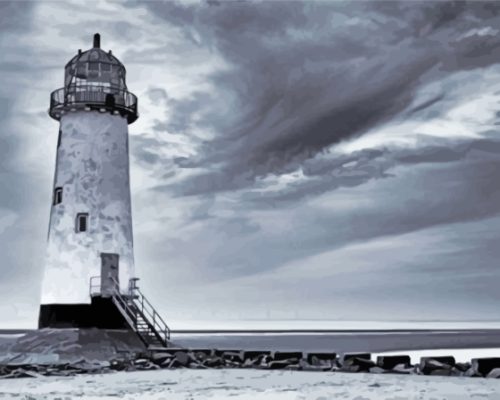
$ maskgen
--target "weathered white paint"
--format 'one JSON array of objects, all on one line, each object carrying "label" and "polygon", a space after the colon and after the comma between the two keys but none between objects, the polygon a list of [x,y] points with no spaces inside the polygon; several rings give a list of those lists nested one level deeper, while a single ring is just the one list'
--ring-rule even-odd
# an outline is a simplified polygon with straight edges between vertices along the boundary
[{"label": "weathered white paint", "polygon": [[[49,226],[48,247],[42,291],[42,304],[90,303],[89,290],[89,281],[91,277],[100,275],[100,252],[119,253],[120,283],[123,291],[127,287],[129,278],[133,276],[133,243],[129,175],[128,138],[128,127],[126,118],[108,113],[81,111],[69,112],[60,119],[61,141],[57,154],[54,187],[63,187],[62,203],[52,206]],[[86,232],[76,233],[76,215],[83,212],[89,213],[89,225]]]}]

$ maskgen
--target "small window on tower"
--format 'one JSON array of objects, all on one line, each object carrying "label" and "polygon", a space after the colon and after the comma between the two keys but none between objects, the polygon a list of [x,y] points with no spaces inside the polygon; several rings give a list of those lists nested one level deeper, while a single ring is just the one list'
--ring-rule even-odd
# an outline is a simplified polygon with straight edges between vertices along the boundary
[{"label": "small window on tower", "polygon": [[58,138],[57,147],[59,148],[61,143],[61,139],[62,131],[63,130],[59,129]]},{"label": "small window on tower", "polygon": [[54,189],[54,193],[53,204],[55,205],[59,204],[62,202],[63,188],[61,187],[57,187]]},{"label": "small window on tower", "polygon": [[76,232],[83,232],[87,231],[88,227],[88,213],[79,213],[77,214],[76,223]]}]

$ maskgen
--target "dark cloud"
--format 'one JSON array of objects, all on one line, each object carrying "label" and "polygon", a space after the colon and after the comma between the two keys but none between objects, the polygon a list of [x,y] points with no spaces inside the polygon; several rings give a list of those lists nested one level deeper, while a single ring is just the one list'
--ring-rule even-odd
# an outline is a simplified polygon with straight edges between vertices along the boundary
[{"label": "dark cloud", "polygon": [[[196,128],[213,130],[217,135],[199,146],[197,155],[182,160],[179,168],[196,167],[207,168],[206,173],[187,180],[183,189],[176,185],[176,190],[188,195],[224,190],[231,190],[253,185],[256,178],[291,172],[305,161],[342,140],[354,138],[408,111],[417,114],[439,103],[443,98],[443,93],[408,110],[419,88],[425,84],[456,71],[487,66],[497,62],[498,34],[491,30],[485,34],[469,31],[498,26],[499,6],[491,3],[439,2],[371,2],[339,3],[317,2],[229,2],[218,4],[189,4],[173,2],[134,3],[150,10],[155,17],[176,27],[188,41],[211,49],[221,55],[231,68],[212,75],[212,85],[218,92],[199,92],[189,100],[169,99],[170,118],[162,123],[157,123],[154,129],[187,134]],[[158,187],[168,190],[169,184]]]}]

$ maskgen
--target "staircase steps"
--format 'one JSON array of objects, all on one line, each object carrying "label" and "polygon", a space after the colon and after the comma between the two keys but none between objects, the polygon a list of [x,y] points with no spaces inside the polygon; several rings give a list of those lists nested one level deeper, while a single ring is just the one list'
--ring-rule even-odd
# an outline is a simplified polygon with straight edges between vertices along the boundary
[{"label": "staircase steps", "polygon": [[124,317],[129,325],[147,347],[160,347],[164,348],[169,346],[170,330],[168,326],[150,303],[135,285],[136,279],[134,279],[134,284],[130,286],[133,290],[127,295],[121,294],[118,282],[114,280],[114,287],[112,299],[115,305]]}]

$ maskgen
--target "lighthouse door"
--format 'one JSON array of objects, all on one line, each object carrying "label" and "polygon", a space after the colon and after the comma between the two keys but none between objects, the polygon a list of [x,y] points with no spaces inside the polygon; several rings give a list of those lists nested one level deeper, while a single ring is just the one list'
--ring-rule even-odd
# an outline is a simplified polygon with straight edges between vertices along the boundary
[{"label": "lighthouse door", "polygon": [[101,253],[101,297],[111,297],[115,286],[119,281],[119,255],[112,253]]}]

